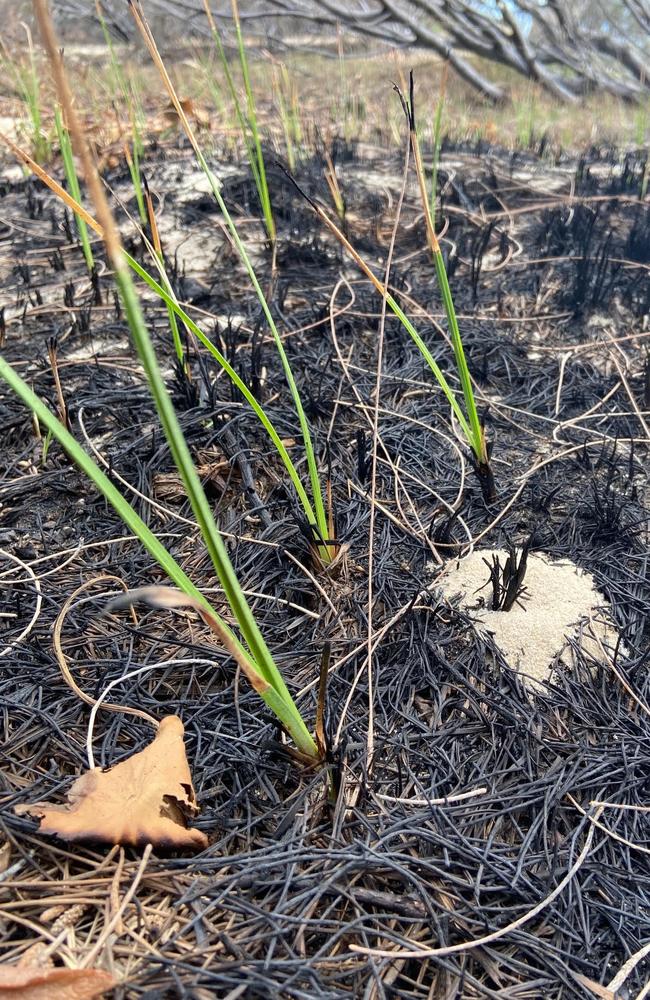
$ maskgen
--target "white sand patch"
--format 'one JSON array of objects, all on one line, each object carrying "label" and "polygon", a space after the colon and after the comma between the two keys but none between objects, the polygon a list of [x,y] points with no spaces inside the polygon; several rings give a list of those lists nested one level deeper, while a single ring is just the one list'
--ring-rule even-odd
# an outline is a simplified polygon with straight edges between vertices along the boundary
[{"label": "white sand patch", "polygon": [[521,672],[530,690],[540,690],[551,677],[558,654],[563,653],[565,661],[571,661],[571,652],[565,648],[570,639],[578,642],[584,652],[595,659],[605,659],[605,648],[614,646],[618,634],[608,618],[606,601],[596,588],[592,577],[569,560],[553,561],[543,555],[529,554],[524,584],[526,592],[522,600],[523,607],[515,604],[509,612],[491,610],[492,590],[489,580],[489,569],[482,560],[498,555],[502,566],[508,554],[504,550],[482,549],[455,563],[434,585],[449,602],[458,600],[461,607],[470,614],[478,632],[491,636],[510,667]]}]

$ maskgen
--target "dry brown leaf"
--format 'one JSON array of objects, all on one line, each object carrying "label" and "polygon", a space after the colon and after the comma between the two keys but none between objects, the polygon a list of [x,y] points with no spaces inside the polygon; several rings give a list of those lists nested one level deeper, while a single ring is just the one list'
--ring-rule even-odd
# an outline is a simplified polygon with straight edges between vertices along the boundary
[{"label": "dry brown leaf", "polygon": [[[197,452],[196,470],[206,490],[216,490],[223,491],[227,485],[226,472],[232,481],[230,462],[226,459],[205,463],[201,463]],[[153,480],[153,486],[156,499],[163,500],[187,500],[187,493],[180,475],[173,472],[154,473]]]},{"label": "dry brown leaf", "polygon": [[116,985],[115,979],[107,971],[88,969],[18,967],[14,965],[0,966],[0,1000],[68,1000],[94,1000]]},{"label": "dry brown leaf", "polygon": [[[207,127],[210,121],[209,116],[206,110],[198,106],[191,98],[179,100],[182,109],[187,116],[193,118],[198,125],[202,127]],[[172,102],[163,111],[165,119],[171,124],[176,124],[179,120],[178,114]]]},{"label": "dry brown leaf", "polygon": [[28,813],[40,819],[40,832],[58,836],[67,841],[89,840],[122,845],[142,845],[150,842],[157,847],[204,849],[207,845],[207,837],[200,831],[188,827],[187,823],[198,811],[183,740],[184,727],[177,715],[162,718],[156,737],[150,745],[107,771],[95,768],[82,774],[69,790],[67,806],[44,803],[17,806],[16,811],[22,814]]}]

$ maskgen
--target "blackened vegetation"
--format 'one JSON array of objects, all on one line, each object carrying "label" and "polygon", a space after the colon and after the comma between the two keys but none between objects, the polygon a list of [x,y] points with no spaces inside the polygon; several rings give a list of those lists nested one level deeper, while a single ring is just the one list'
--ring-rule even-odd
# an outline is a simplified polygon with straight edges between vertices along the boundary
[{"label": "blackened vegetation", "polygon": [[637,320],[646,315],[650,306],[650,280],[647,266],[650,262],[650,238],[648,234],[648,208],[634,202],[623,209],[626,225],[621,233],[621,211],[608,202],[578,203],[573,206],[554,208],[544,214],[537,241],[540,252],[551,260],[553,273],[564,282],[561,301],[576,314],[606,306],[616,299],[627,307]]},{"label": "blackened vegetation", "polygon": [[[190,375],[175,367],[165,310],[146,297],[147,312],[187,434],[257,619],[308,718],[315,719],[319,663],[327,642],[332,650],[324,724],[333,770],[347,799],[331,805],[322,775],[301,775],[284,750],[273,719],[196,622],[159,612],[98,618],[106,583],[96,584],[97,601],[73,610],[63,631],[63,646],[81,686],[94,695],[133,666],[178,659],[118,687],[119,698],[155,714],[182,713],[209,849],[199,858],[159,858],[151,862],[125,919],[137,933],[114,944],[115,968],[130,967],[129,997],[218,996],[313,998],[545,997],[564,1000],[583,995],[576,973],[605,984],[650,937],[650,873],[646,806],[650,798],[648,460],[645,431],[612,359],[612,350],[638,406],[648,408],[647,317],[649,305],[646,213],[623,157],[589,151],[581,170],[592,200],[564,202],[576,165],[565,156],[551,169],[526,152],[516,161],[485,146],[450,151],[465,163],[445,195],[450,226],[443,248],[459,247],[452,284],[467,354],[496,452],[500,499],[490,512],[454,446],[449,409],[418,352],[391,316],[386,319],[377,458],[373,630],[392,624],[372,654],[375,754],[367,774],[367,558],[372,440],[367,414],[372,412],[380,303],[306,208],[286,191],[279,210],[279,272],[273,304],[310,418],[323,473],[330,467],[339,537],[351,547],[341,578],[320,577],[331,606],[293,559],[307,561],[309,542],[277,458],[255,419],[209,357],[188,344]],[[79,581],[114,572],[135,588],[163,577],[54,443],[46,451],[22,405],[2,389],[0,419],[5,431],[0,499],[0,549],[10,549],[42,575],[43,606],[29,634],[10,651],[0,685],[5,730],[2,823],[18,866],[0,882],[0,897],[24,923],[2,923],[3,955],[14,957],[29,943],[44,900],[64,898],[74,884],[95,901],[78,920],[77,940],[86,940],[114,887],[118,858],[97,869],[100,856],[82,847],[67,855],[12,812],[13,803],[59,797],[84,764],[86,709],[61,681],[50,643],[53,618]],[[135,491],[130,499],[200,586],[214,587],[212,569],[197,536],[106,278],[97,298],[62,212],[37,185],[6,186],[1,215],[17,224],[2,236],[4,351],[54,408],[58,394],[47,356],[48,337],[57,336],[57,368],[71,425]],[[535,549],[587,568],[612,605],[622,642],[599,663],[579,653],[546,694],[531,698],[516,675],[494,661],[464,616],[437,605],[428,587],[435,577],[432,548],[445,559],[481,534],[479,546],[498,547],[503,536],[525,540],[535,528]],[[280,368],[243,273],[199,196],[181,185],[187,154],[169,149],[150,173],[183,237],[209,231],[199,260],[178,247],[177,276],[201,288],[200,319],[250,384],[300,464],[299,433]],[[356,150],[339,143],[351,237],[385,260],[401,159],[360,160]],[[408,193],[391,282],[407,306],[411,296],[426,309],[417,326],[454,385],[453,369],[415,192]],[[407,949],[460,944],[507,926],[545,899],[573,865],[592,830],[592,846],[568,887],[533,919],[482,949],[389,963],[350,952],[350,945]],[[35,611],[34,585],[18,566],[3,580],[0,648],[20,635]],[[103,767],[147,742],[149,730],[133,718],[99,713],[95,750]],[[499,574],[499,604],[526,586],[519,554]],[[300,184],[327,203],[321,162],[301,166]],[[241,210],[255,209],[249,176],[228,182]],[[647,979],[647,960],[631,972],[624,988],[634,997]],[[583,814],[594,800],[610,802],[594,830]],[[479,789],[476,798],[440,806],[428,801]],[[499,230],[518,248],[503,267]],[[545,170],[566,185],[540,196]],[[119,880],[132,879],[139,858],[127,855]],[[261,236],[256,259],[266,281],[267,254]],[[495,216],[544,201],[547,209]],[[369,172],[385,175],[385,184],[368,189]],[[342,272],[349,283],[329,299]],[[0,554],[0,573],[14,569]]]},{"label": "blackened vegetation", "polygon": [[489,571],[489,584],[492,592],[491,609],[495,611],[509,612],[517,602],[521,605],[526,592],[524,582],[526,573],[528,556],[534,537],[533,533],[523,543],[518,551],[514,543],[508,538],[507,545],[507,553],[502,564],[500,555],[493,554],[490,561],[483,559]]}]

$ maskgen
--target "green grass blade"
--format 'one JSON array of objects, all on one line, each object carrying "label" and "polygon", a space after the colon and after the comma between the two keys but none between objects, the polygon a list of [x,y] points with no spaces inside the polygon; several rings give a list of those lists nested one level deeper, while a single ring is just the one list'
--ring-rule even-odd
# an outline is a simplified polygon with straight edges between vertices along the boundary
[{"label": "green grass blade", "polygon": [[[385,299],[388,306],[404,327],[416,344],[427,362],[444,393],[469,443],[472,443],[471,430],[464,413],[443,373],[423,340],[408,317],[388,290],[353,246],[347,237],[320,206],[304,192],[293,178],[291,179],[295,187],[310,204],[318,216],[341,244],[362,272],[371,282],[378,293]],[[425,209],[429,208],[425,199]]]},{"label": "green grass blade", "polygon": [[283,367],[299,422],[307,459],[313,503],[316,515],[316,525],[322,540],[327,539],[328,533],[327,523],[322,496],[319,476],[309,426],[292,370],[273,316],[252,264],[234,223],[220,193],[217,180],[201,153],[199,161],[207,177],[214,196],[224,217],[234,243],[258,298],[271,333]]},{"label": "green grass blade", "polygon": [[127,526],[180,589],[198,599],[215,614],[211,607],[179,565],[92,458],[84,450],[72,435],[7,361],[0,354],[0,376],[20,398],[48,431],[62,446],[66,452],[109,502]]},{"label": "green grass blade", "polygon": [[443,256],[435,231],[429,205],[419,142],[417,132],[414,126],[413,113],[402,97],[404,109],[407,113],[410,126],[410,140],[419,187],[427,232],[427,238],[434,260],[436,276],[440,291],[447,320],[458,373],[463,393],[467,415],[461,423],[468,442],[480,467],[488,463],[485,440],[476,406],[471,378],[467,364]]},{"label": "green grass blade", "polygon": [[444,94],[441,95],[437,103],[434,121],[433,136],[433,157],[431,187],[431,195],[430,208],[432,223],[435,230],[436,210],[436,203],[439,165],[442,141],[442,115],[444,103]]},{"label": "green grass blade", "polygon": [[[147,377],[151,393],[173,458],[182,480],[205,544],[229,604],[259,672],[287,705],[293,705],[292,698],[263,638],[240,586],[198,475],[161,373],[153,347],[128,270],[118,268],[115,276],[136,348]],[[311,739],[301,719],[304,735]]]},{"label": "green grass blade", "polygon": [[[328,539],[328,525],[324,507],[316,459],[308,423],[293,373],[274,319],[252,263],[220,191],[220,182],[210,167],[193,133],[189,133],[197,160],[206,177],[213,195],[222,214],[232,240],[253,287],[272,335],[285,375],[299,422],[307,461],[315,520],[312,524],[316,529],[319,538],[324,541]],[[329,561],[329,554],[326,546],[320,546],[325,562]]]},{"label": "green grass blade", "polygon": [[115,277],[136,348],[147,378],[150,390],[175,464],[183,481],[187,495],[218,577],[239,624],[246,643],[266,680],[283,684],[274,664],[239,585],[185,440],[159,367],[152,341],[147,330],[133,284],[126,270],[120,269],[115,272]]},{"label": "green grass blade", "polygon": [[134,189],[138,211],[141,220],[145,225],[148,221],[143,192],[140,166],[141,144],[136,131],[135,123],[133,123],[134,135],[132,145],[132,152],[128,165]]},{"label": "green grass blade", "polygon": [[[216,347],[177,302],[163,266],[152,248],[152,255],[161,276],[162,285],[155,280],[150,273],[121,247],[121,252],[129,265],[135,272],[156,294],[166,305],[168,311],[177,316],[206,348],[225,371],[250,405],[271,439],[290,477],[309,523],[318,530],[316,516],[296,468],[275,428],[248,387]],[[90,226],[97,227],[94,221],[76,200],[59,185],[53,178],[30,157],[5,137],[3,137],[19,160],[27,164],[32,172],[58,196],[78,216],[85,216]]]},{"label": "green grass blade", "polygon": [[267,233],[271,242],[274,243],[276,238],[276,232],[266,174],[265,166],[257,120],[256,107],[250,77],[246,53],[238,11],[237,0],[232,0],[238,51],[247,101],[247,115],[257,162],[257,170],[259,178],[259,190]]},{"label": "green grass blade", "polygon": [[260,421],[275,447],[292,482],[304,511],[310,524],[316,524],[316,517],[297,470],[290,457],[277,431],[262,407],[249,388],[225,357],[179,304],[174,295],[169,282],[164,280],[164,269],[159,268],[163,284],[159,284],[145,268],[125,251],[123,251],[125,258],[132,269],[156,294],[173,314],[178,317],[215,359],[247,401]]},{"label": "green grass blade", "polygon": [[456,398],[456,396],[423,339],[409,319],[390,293],[386,293],[386,303],[400,321],[415,343],[435,376],[455,415],[468,442],[472,442],[472,434],[466,417]]},{"label": "green grass blade", "polygon": [[[186,364],[185,353],[181,339],[176,312],[170,304],[166,302],[168,318],[172,335],[172,339],[176,356],[178,361],[183,368],[186,368]],[[161,253],[160,255],[156,255],[158,259],[160,276],[167,294],[176,301],[171,284],[167,276],[164,265],[164,258]]]},{"label": "green grass blade", "polygon": [[[77,202],[81,203],[81,192],[74,161],[70,138],[62,119],[60,108],[56,106],[55,111],[55,125],[63,162],[67,182],[70,193]],[[94,260],[87,227],[84,219],[76,214],[76,223],[88,271],[93,271]]]},{"label": "green grass blade", "polygon": [[[280,336],[267,301],[249,257],[221,194],[219,181],[209,166],[185,113],[147,23],[142,13],[139,0],[131,0],[131,10],[152,58],[157,68],[185,131],[194,149],[197,160],[207,179],[215,199],[224,218],[233,243],[245,268],[259,301],[276,345],[298,417],[306,455],[312,493],[312,500],[316,517],[315,532],[323,543],[329,538],[328,521],[326,517],[315,455],[308,424],[294,377]],[[328,544],[320,544],[319,549],[323,562],[327,563],[332,560]],[[213,20],[206,0],[205,9],[211,24]]]},{"label": "green grass blade", "polygon": [[105,20],[100,1],[96,0],[95,5],[96,12],[107,48],[109,52],[112,81],[113,99],[116,99],[119,92],[126,96],[128,88],[123,72],[116,54],[112,39]]},{"label": "green grass blade", "polygon": [[461,384],[469,422],[470,430],[464,429],[465,433],[478,461],[482,463],[487,459],[484,454],[483,431],[477,410],[471,378],[465,355],[454,305],[442,253],[438,250],[434,255],[434,260],[437,278],[448,323],[457,368]]},{"label": "green grass blade", "polygon": [[217,52],[225,77],[239,127],[246,149],[247,156],[262,209],[264,214],[262,184],[258,167],[257,158],[249,127],[244,113],[220,34],[213,19],[210,14],[210,28]]},{"label": "green grass blade", "polygon": [[[217,621],[246,660],[271,686],[261,695],[285,726],[300,750],[312,757],[317,756],[317,749],[272,659],[273,669],[281,683],[273,684],[264,674],[257,660],[252,660],[236,636],[196,587],[184,571],[110,480],[65,427],[13,368],[0,355],[0,376],[36,416],[39,421],[59,443],[115,510],[126,525],[179,588],[200,602]],[[235,576],[235,586],[240,589]],[[124,303],[127,310],[128,297]]]},{"label": "green grass blade", "polygon": [[133,138],[132,145],[132,160],[126,160],[134,188],[138,211],[141,221],[146,224],[147,218],[141,184],[140,160],[143,150],[143,146],[137,122],[137,100],[136,96],[130,87],[116,54],[114,45],[104,17],[100,0],[96,0],[95,5],[96,12],[108,51],[111,71],[112,97],[116,101],[120,92],[129,109],[132,127]]}]

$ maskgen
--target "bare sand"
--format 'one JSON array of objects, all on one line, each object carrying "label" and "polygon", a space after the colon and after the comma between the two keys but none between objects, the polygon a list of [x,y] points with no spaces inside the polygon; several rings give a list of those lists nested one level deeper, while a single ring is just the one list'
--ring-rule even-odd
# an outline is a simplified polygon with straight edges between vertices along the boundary
[{"label": "bare sand", "polygon": [[502,549],[481,549],[454,563],[436,582],[435,589],[439,590],[447,601],[456,604],[471,615],[476,630],[485,635],[490,635],[511,668],[521,672],[529,689],[540,690],[550,680],[559,654],[563,652],[563,662],[570,663],[572,657],[567,642],[573,638],[592,659],[604,659],[617,638],[616,630],[609,619],[607,602],[596,588],[593,578],[568,559],[554,561],[543,555],[530,553],[524,584],[526,591],[521,601],[508,612],[491,610],[492,591],[485,559],[490,563],[493,555],[499,555],[502,564],[508,554]]}]

